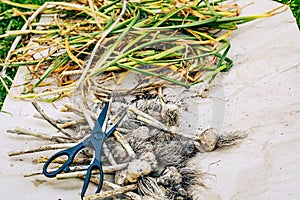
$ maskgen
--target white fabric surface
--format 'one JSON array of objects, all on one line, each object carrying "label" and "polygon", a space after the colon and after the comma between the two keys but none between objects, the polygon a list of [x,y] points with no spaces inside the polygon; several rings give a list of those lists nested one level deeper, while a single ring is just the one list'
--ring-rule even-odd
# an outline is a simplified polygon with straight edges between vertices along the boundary
[{"label": "white fabric surface", "polygon": [[[291,12],[289,11],[270,18],[257,20],[241,26],[231,37],[231,45],[230,56],[234,62],[234,67],[228,72],[219,77],[217,81],[222,87],[216,89],[224,91],[224,98],[214,99],[223,103],[219,108],[224,110],[220,111],[223,123],[218,126],[223,131],[245,130],[249,135],[240,146],[224,149],[219,149],[213,152],[201,154],[190,163],[211,175],[206,176],[205,183],[208,189],[196,188],[201,193],[197,193],[195,197],[206,199],[220,199],[224,200],[235,199],[300,199],[299,185],[300,181],[300,136],[299,132],[300,106],[300,33]],[[0,167],[0,178],[1,198],[6,199],[79,199],[82,182],[73,179],[60,181],[44,178],[44,176],[24,178],[23,175],[41,167],[40,165],[33,167],[33,155],[21,156],[9,158],[7,152],[18,149],[22,149],[46,143],[33,138],[10,135],[6,133],[6,129],[12,129],[16,126],[21,126],[36,131],[47,132],[56,130],[43,121],[32,117],[34,110],[31,104],[27,101],[14,100],[7,96],[3,110],[12,113],[13,116],[4,113],[0,113],[1,126],[0,143],[2,149]],[[259,14],[280,5],[271,1],[265,0],[256,0],[254,4],[242,10],[242,14]],[[50,104],[42,104],[44,109],[53,111],[52,116],[63,115],[57,110]],[[36,179],[48,180],[38,186],[33,185]],[[244,6],[251,1],[241,0],[237,2]],[[22,69],[15,80],[22,80]],[[199,105],[199,113],[201,110],[201,105]]]}]

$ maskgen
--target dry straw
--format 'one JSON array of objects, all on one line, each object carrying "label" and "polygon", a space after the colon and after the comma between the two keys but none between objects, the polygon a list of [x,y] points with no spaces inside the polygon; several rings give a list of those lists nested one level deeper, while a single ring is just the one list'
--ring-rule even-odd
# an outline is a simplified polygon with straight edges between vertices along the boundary
[{"label": "dry straw", "polygon": [[[26,67],[28,74],[23,90],[17,95],[13,95],[8,91],[11,96],[17,98],[38,98],[48,101],[54,101],[73,92],[82,83],[100,74],[109,73],[120,81],[124,80],[130,71],[161,79],[165,82],[186,87],[214,78],[219,72],[229,70],[233,63],[227,56],[230,45],[228,38],[233,30],[237,29],[237,25],[257,19],[272,16],[279,12],[280,7],[260,15],[248,16],[240,16],[240,8],[235,4],[225,4],[221,1],[177,1],[173,0],[163,1],[144,0],[140,1],[89,1],[84,4],[80,1],[70,3],[62,2],[47,2],[41,6],[15,3],[7,0],[2,0],[3,3],[13,5],[15,10],[19,8],[28,8],[35,11],[27,20],[21,30],[9,31],[0,37],[17,36],[7,56],[6,61],[0,63],[3,68],[0,80],[6,87],[2,77],[6,77],[5,71],[7,67]],[[36,19],[44,14],[52,16],[52,20],[48,23],[38,23]],[[29,13],[18,12],[25,20]],[[38,87],[51,86],[51,90],[38,89]],[[19,43],[30,44],[24,47],[17,48]],[[29,37],[33,34],[39,37]]]}]

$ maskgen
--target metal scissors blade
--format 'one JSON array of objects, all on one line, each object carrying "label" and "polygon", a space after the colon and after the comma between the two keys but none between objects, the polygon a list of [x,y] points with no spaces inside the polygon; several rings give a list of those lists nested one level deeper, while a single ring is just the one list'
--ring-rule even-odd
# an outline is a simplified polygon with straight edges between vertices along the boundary
[{"label": "metal scissors blade", "polygon": [[107,114],[110,102],[111,101],[108,101],[103,108],[96,122],[92,131],[92,136],[95,132],[99,132],[97,131],[102,130],[104,133],[103,128],[103,127]]},{"label": "metal scissors blade", "polygon": [[122,114],[118,121],[111,127],[109,131],[107,131],[107,132],[103,130],[103,127],[107,114],[110,102],[109,100],[105,105],[100,114],[96,122],[91,135],[94,137],[98,137],[96,135],[100,132],[102,131],[105,135],[107,138],[114,132],[125,116],[127,112],[127,108],[124,109]]}]

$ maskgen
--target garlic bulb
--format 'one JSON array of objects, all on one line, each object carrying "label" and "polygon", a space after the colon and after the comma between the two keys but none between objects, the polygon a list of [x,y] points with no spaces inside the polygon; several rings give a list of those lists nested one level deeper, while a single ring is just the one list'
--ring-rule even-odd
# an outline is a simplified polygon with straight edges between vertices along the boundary
[{"label": "garlic bulb", "polygon": [[150,174],[150,173],[152,170],[151,164],[148,162],[143,160],[137,159],[132,161],[131,161],[128,166],[126,176],[126,180],[131,183],[136,183],[139,177]]},{"label": "garlic bulb", "polygon": [[199,137],[197,137],[197,141],[198,141],[202,149],[207,152],[213,151],[215,149],[218,139],[218,135],[215,129],[211,128],[210,128],[201,133]]}]

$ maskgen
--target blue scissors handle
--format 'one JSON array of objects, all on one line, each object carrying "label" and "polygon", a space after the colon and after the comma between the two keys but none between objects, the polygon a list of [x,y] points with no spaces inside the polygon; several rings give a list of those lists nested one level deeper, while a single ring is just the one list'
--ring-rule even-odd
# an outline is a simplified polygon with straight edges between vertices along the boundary
[{"label": "blue scissors handle", "polygon": [[86,175],[82,189],[81,194],[81,200],[84,197],[89,184],[92,173],[93,170],[97,170],[98,169],[100,173],[99,174],[100,181],[98,185],[97,189],[95,193],[99,193],[102,187],[103,183],[103,173],[102,166],[100,160],[96,159],[94,159],[94,160],[90,165],[87,170]]},{"label": "blue scissors handle", "polygon": [[[87,145],[88,141],[88,139],[85,139],[84,141],[68,149],[63,150],[58,152],[49,158],[46,162],[43,167],[43,171],[44,175],[50,178],[54,177],[64,171],[64,172],[68,172],[70,170],[70,166],[72,163],[77,153]],[[68,158],[67,160],[61,167],[54,171],[48,172],[48,168],[51,163],[57,158],[58,158],[63,156],[67,156]]]}]

